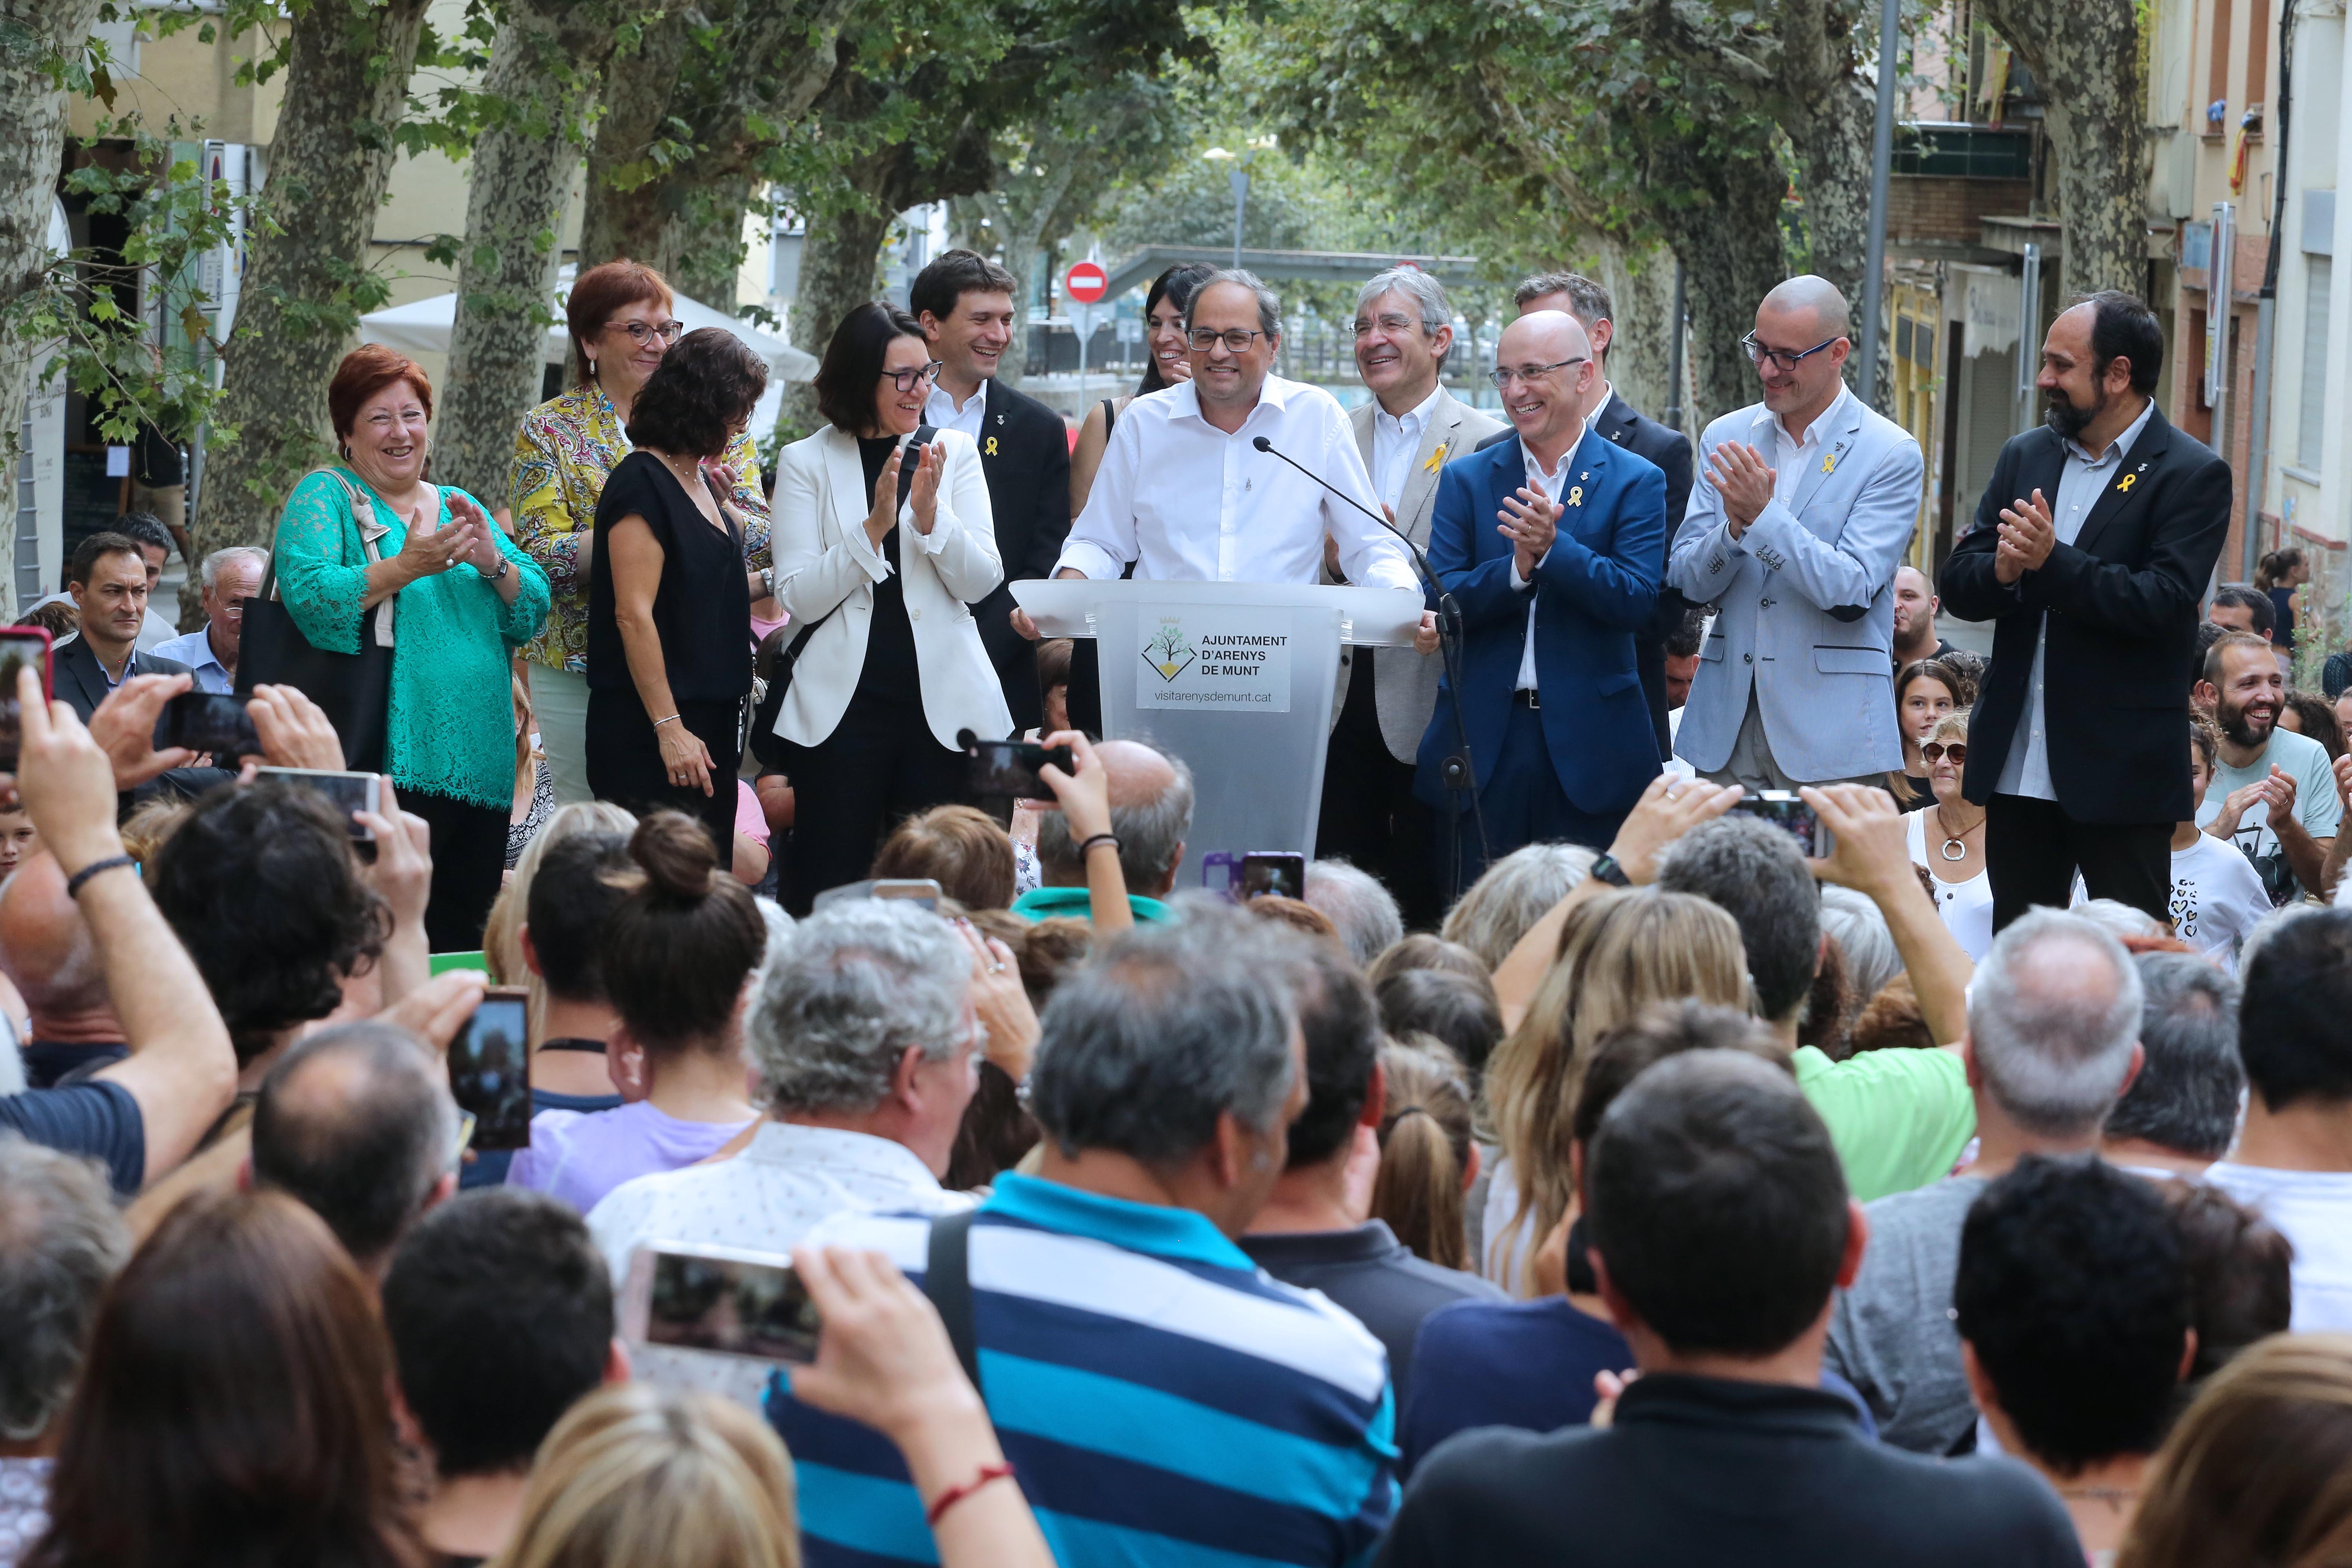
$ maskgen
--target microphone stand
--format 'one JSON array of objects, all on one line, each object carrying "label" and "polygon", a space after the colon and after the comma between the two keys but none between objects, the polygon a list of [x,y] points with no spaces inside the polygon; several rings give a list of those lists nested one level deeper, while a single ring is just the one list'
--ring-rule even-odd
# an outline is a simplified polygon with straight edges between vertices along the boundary
[{"label": "microphone stand", "polygon": [[1372,520],[1404,544],[1427,590],[1435,596],[1440,650],[1449,688],[1455,746],[1441,763],[1441,780],[1452,801],[1450,815],[1453,844],[1449,878],[1448,907],[1461,896],[1463,877],[1461,833],[1464,802],[1466,798],[1481,851],[1482,868],[1491,853],[1476,790],[1471,749],[1462,709],[1463,682],[1459,666],[1463,621],[1457,600],[1439,581],[1423,549],[1388,518],[1372,510],[1275,447],[1268,437],[1261,435],[1251,443],[1257,451],[1276,457],[1339,499]]}]

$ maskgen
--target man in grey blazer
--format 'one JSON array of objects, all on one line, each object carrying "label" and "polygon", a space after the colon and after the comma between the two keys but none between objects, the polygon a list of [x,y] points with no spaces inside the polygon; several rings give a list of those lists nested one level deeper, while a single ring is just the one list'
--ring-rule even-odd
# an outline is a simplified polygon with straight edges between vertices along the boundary
[{"label": "man in grey blazer", "polygon": [[[1434,706],[1444,660],[1430,640],[1429,651],[1402,647],[1342,651],[1341,689],[1327,758],[1317,850],[1318,858],[1343,858],[1380,877],[1397,899],[1409,929],[1433,927],[1444,914],[1444,895],[1432,858],[1434,837],[1430,810],[1412,795],[1415,760]],[[1419,546],[1427,547],[1440,468],[1507,427],[1451,397],[1438,381],[1453,342],[1452,309],[1441,286],[1424,271],[1402,268],[1380,273],[1360,289],[1354,324],[1356,363],[1373,400],[1349,413],[1358,446],[1390,519]],[[1327,575],[1339,579],[1327,549]]]},{"label": "man in grey blazer", "polygon": [[1904,762],[1892,695],[1893,577],[1911,537],[1922,495],[1923,455],[1912,436],[1870,409],[1843,384],[1840,370],[1852,350],[1848,302],[1826,279],[1790,279],[1768,295],[1744,343],[1762,379],[1764,401],[1716,419],[1701,437],[1699,474],[1671,554],[1667,580],[1695,604],[1713,604],[1717,611],[1679,730],[1675,752],[1713,783],[1737,783],[1752,791],[1847,780],[1874,782]]}]

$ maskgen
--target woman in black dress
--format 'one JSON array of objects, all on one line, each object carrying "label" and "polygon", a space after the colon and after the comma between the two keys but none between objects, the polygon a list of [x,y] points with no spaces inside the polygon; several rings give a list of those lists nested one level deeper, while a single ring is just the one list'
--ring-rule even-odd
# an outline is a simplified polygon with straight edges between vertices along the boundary
[{"label": "woman in black dress", "polygon": [[767,590],[743,564],[743,519],[721,500],[737,478],[713,467],[729,442],[745,427],[767,380],[766,366],[742,342],[720,329],[688,332],[667,352],[635,399],[626,431],[634,448],[611,472],[596,510],[587,639],[587,772],[594,795],[641,812],[665,805],[699,817],[722,854],[731,847],[745,699],[752,689],[749,605]]}]

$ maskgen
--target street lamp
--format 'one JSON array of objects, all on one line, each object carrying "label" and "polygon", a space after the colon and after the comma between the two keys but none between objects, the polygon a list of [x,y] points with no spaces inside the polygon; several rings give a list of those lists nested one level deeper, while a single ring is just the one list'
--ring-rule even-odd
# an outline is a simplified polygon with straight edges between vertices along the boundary
[{"label": "street lamp", "polygon": [[1221,147],[1211,147],[1202,153],[1204,161],[1229,162],[1234,165],[1229,172],[1229,184],[1234,202],[1233,267],[1237,270],[1241,268],[1244,225],[1250,176],[1245,163],[1234,153]]}]

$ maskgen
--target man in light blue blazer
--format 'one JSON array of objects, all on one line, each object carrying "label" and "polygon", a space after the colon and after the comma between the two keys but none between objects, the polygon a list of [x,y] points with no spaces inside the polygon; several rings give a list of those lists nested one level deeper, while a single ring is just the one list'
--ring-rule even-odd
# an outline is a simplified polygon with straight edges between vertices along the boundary
[{"label": "man in light blue blazer", "polygon": [[1913,532],[1922,495],[1923,454],[1912,436],[1869,408],[1843,384],[1841,371],[1852,349],[1847,300],[1826,279],[1792,278],[1768,295],[1744,343],[1762,379],[1763,402],[1716,419],[1701,437],[1699,473],[1668,564],[1667,581],[1693,602],[1717,607],[1678,732],[1675,752],[1710,781],[1761,790],[1845,780],[1875,781],[1905,761],[1891,693],[1892,580]]}]

